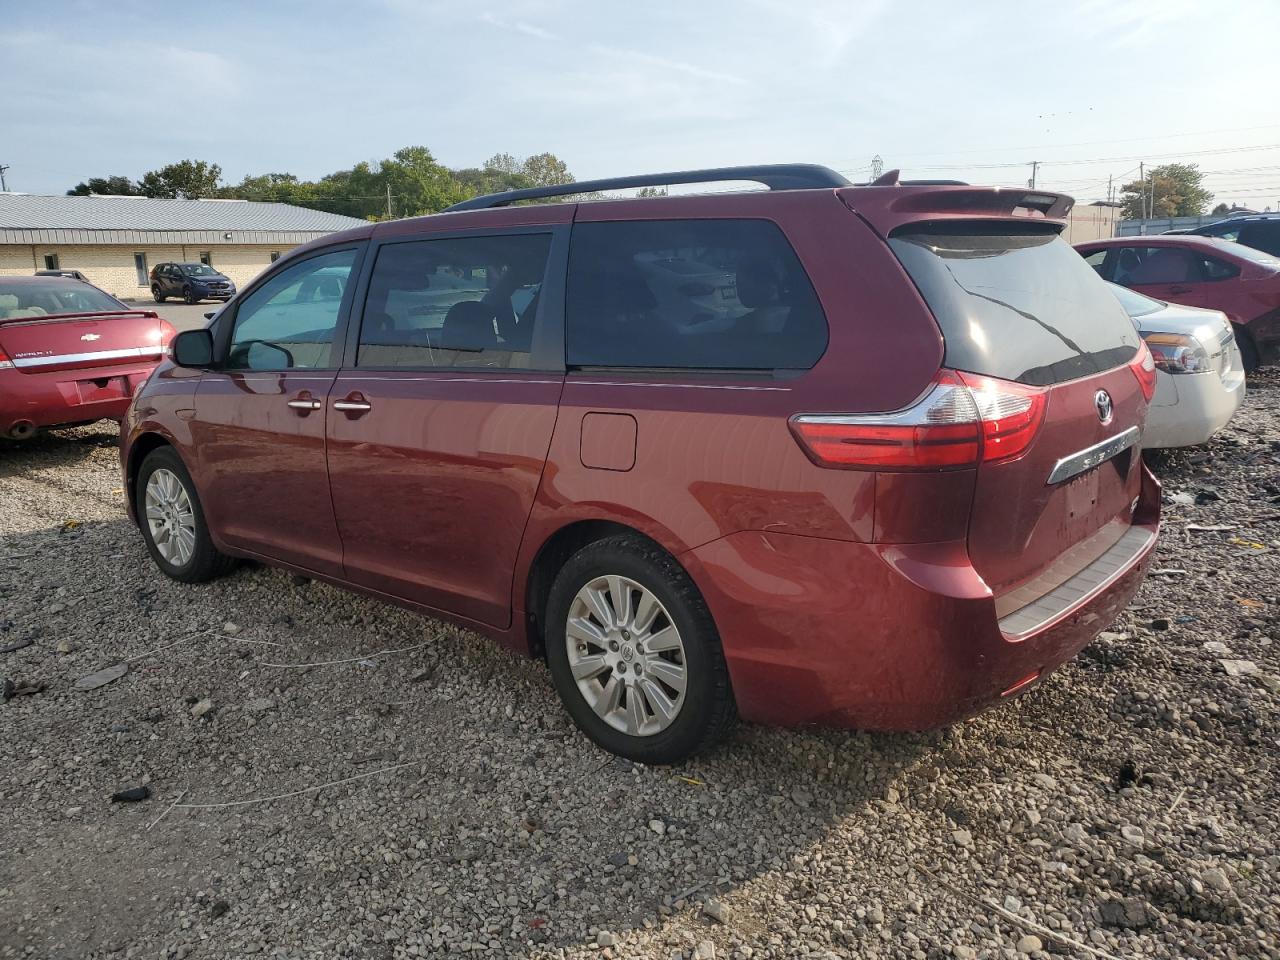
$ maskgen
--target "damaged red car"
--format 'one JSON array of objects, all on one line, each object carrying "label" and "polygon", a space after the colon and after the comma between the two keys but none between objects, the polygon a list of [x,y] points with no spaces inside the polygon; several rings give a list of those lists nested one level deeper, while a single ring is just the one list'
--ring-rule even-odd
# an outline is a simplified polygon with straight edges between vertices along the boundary
[{"label": "damaged red car", "polygon": [[175,330],[153,311],[133,309],[88,283],[71,278],[34,276],[30,277],[0,277],[0,438],[27,440],[42,428],[80,425],[104,419],[121,420],[134,393],[156,368]]}]

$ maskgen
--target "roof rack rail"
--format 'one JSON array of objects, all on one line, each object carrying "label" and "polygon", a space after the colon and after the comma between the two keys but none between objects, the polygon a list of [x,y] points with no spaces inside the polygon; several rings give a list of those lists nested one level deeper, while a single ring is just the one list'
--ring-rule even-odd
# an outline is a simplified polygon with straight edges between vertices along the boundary
[{"label": "roof rack rail", "polygon": [[502,207],[514,202],[617,189],[728,181],[749,181],[759,183],[773,190],[819,189],[849,186],[851,182],[839,173],[824,166],[812,164],[776,164],[768,165],[729,167],[630,176],[514,190],[474,197],[448,207],[446,212]]}]

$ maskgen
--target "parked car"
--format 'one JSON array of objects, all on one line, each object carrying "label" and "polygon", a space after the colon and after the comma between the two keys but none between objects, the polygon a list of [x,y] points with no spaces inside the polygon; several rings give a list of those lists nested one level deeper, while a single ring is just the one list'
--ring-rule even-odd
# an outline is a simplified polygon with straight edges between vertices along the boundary
[{"label": "parked car", "polygon": [[1188,234],[1210,237],[1237,242],[1276,257],[1280,257],[1280,214],[1253,214],[1233,216],[1221,221],[1188,230]]},{"label": "parked car", "polygon": [[1209,237],[1164,234],[1155,236],[1120,237],[1081,243],[1075,247],[1101,277],[1162,301],[1219,310],[1226,314],[1233,324],[1246,372],[1251,372],[1260,364],[1280,361],[1280,259],[1244,245]]},{"label": "parked car", "polygon": [[0,277],[0,437],[25,440],[44,427],[75,425],[105,419],[120,420],[137,388],[150,376],[175,330],[152,311],[134,310],[93,286],[70,278],[36,276],[30,277]]},{"label": "parked car", "polygon": [[234,282],[210,266],[198,263],[161,263],[153,267],[150,275],[152,296],[157,303],[163,303],[170,297],[181,297],[186,304],[194,304],[206,299],[226,301],[235,295],[236,289]]},{"label": "parked car", "polygon": [[85,282],[89,282],[87,277],[80,271],[75,269],[45,269],[43,270],[38,270],[33,274],[36,276],[54,276],[70,278]]},{"label": "parked car", "polygon": [[[1060,237],[1070,199],[1044,192],[955,186],[851,185],[833,170],[803,165],[735,168],[520,190],[464,202],[445,214],[369,225],[304,245],[272,266],[203,329],[178,334],[172,356],[133,402],[120,449],[129,508],[158,567],[180,582],[207,581],[246,556],[455,620],[547,661],[557,690],[577,725],[608,750],[650,762],[675,761],[717,740],[735,720],[913,730],[953,722],[1026,689],[1079,651],[1115,618],[1142,581],[1158,531],[1159,490],[1136,447],[1156,379],[1151,355],[1116,299]],[[510,207],[513,202],[609,188],[754,179],[767,191]],[[671,305],[678,284],[653,279],[657,258],[732,267],[734,283],[700,280],[684,293],[735,322],[689,323],[701,307]],[[302,295],[314,279],[346,276],[340,298]]]},{"label": "parked car", "polygon": [[1110,286],[1153,354],[1157,383],[1142,440],[1143,448],[1169,448],[1205,443],[1230,421],[1245,395],[1245,373],[1231,324],[1223,312],[1165,303],[1114,283]]}]

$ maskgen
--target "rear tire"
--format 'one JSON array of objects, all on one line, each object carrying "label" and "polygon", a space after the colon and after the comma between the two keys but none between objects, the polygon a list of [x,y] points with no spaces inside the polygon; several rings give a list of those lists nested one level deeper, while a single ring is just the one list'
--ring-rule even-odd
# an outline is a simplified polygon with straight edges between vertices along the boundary
[{"label": "rear tire", "polygon": [[547,607],[546,650],[553,681],[565,707],[579,728],[604,749],[632,760],[661,764],[675,763],[712,746],[729,734],[738,718],[718,633],[706,603],[686,572],[667,552],[638,536],[618,535],[588,545],[568,559],[552,583]]},{"label": "rear tire", "polygon": [[1235,333],[1237,344],[1241,354],[1242,364],[1244,370],[1247,375],[1255,373],[1260,365],[1259,353],[1250,333],[1246,330],[1236,328]]},{"label": "rear tire", "polygon": [[156,303],[162,303],[166,302],[167,297],[161,292],[161,288],[157,285],[151,288],[153,298]]},{"label": "rear tire", "polygon": [[147,454],[139,470],[135,486],[135,506],[141,531],[151,556],[163,573],[175,580],[187,583],[204,582],[224,575],[234,568],[236,561],[218,551],[213,545],[194,483],[180,457],[171,447],[160,447]]}]

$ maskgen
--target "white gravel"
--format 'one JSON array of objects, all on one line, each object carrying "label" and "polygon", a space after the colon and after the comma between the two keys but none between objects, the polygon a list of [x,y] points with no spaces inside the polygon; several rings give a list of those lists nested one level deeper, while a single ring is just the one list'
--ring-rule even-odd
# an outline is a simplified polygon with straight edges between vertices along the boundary
[{"label": "white gravel", "polygon": [[[1165,458],[1166,524],[1156,568],[1134,606],[1106,635],[1039,688],[980,719],[930,735],[894,736],[744,727],[724,749],[677,768],[643,768],[602,754],[569,726],[542,665],[517,659],[464,631],[269,569],[251,566],[207,587],[181,587],[156,572],[122,510],[113,427],[94,426],[0,449],[0,647],[33,641],[0,657],[0,675],[17,695],[0,705],[0,958],[50,958],[753,957],[1280,957],[1280,376],[1258,377],[1237,423],[1209,446]],[[129,672],[93,690],[75,690],[77,679],[122,662]],[[146,785],[151,794],[141,802],[110,802],[116,791]]]}]

